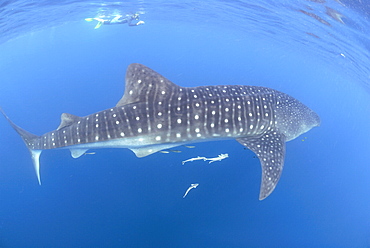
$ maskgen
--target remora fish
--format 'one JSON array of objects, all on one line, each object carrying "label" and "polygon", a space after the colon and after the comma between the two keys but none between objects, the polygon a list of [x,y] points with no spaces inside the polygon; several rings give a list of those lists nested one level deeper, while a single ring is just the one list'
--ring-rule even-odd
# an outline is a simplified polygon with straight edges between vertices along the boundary
[{"label": "remora fish", "polygon": [[293,139],[321,123],[317,114],[297,100],[287,94],[265,87],[235,85],[203,86],[190,88],[178,86],[156,72],[141,64],[130,64],[127,70],[125,90],[124,94],[115,107],[83,117],[62,113],[61,122],[58,128],[41,136],[34,135],[22,129],[16,125],[1,111],[13,127],[23,139],[31,154],[39,183],[41,184],[39,158],[42,150],[64,148],[70,149],[73,159],[84,155],[89,148],[129,148],[139,157],[147,156],[161,150],[190,143],[226,139],[235,139],[240,143],[254,152],[260,160],[262,169],[262,179],[259,200],[264,199],[273,191],[277,184],[282,172],[285,154],[285,142]]}]

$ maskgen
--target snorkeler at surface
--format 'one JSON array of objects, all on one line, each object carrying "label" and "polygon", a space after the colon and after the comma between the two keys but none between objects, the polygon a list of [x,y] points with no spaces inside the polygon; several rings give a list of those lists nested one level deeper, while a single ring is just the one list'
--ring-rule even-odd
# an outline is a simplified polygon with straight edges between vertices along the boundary
[{"label": "snorkeler at surface", "polygon": [[124,16],[120,15],[110,16],[101,16],[93,18],[86,18],[85,20],[90,22],[94,20],[98,21],[97,26],[96,24],[95,29],[102,27],[100,26],[102,25],[123,24],[127,23],[130,26],[136,26],[144,24],[144,21],[139,21],[139,14],[135,13],[137,14],[128,14]]}]

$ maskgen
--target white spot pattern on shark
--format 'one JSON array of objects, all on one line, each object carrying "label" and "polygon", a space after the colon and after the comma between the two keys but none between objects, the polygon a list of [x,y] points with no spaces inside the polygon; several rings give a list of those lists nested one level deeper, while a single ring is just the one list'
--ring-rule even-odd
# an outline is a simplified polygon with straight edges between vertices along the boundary
[{"label": "white spot pattern on shark", "polygon": [[64,113],[61,117],[61,123],[57,129],[40,136],[33,135],[17,126],[0,110],[23,139],[31,153],[37,176],[40,184],[39,157],[43,150],[61,148],[70,149],[74,158],[84,155],[88,149],[97,148],[129,148],[140,158],[162,150],[189,143],[226,139],[234,139],[254,152],[260,160],[262,169],[262,179],[259,199],[264,199],[273,191],[277,184],[283,168],[285,153],[285,142],[293,139],[321,123],[317,114],[294,98],[284,93],[266,87],[234,85],[204,86],[189,88],[178,86],[156,72],[141,64],[132,64],[127,68],[125,93],[115,107],[95,113],[85,117],[80,117]]}]

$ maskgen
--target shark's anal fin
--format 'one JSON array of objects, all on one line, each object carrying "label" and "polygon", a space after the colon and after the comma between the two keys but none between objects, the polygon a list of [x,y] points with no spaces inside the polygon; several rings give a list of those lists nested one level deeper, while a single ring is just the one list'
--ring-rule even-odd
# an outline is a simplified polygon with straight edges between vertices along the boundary
[{"label": "shark's anal fin", "polygon": [[39,160],[42,150],[31,150],[30,148],[30,151],[35,170],[39,184],[40,185],[41,185],[40,170],[40,162]]},{"label": "shark's anal fin", "polygon": [[149,146],[134,148],[130,148],[135,154],[136,156],[140,158],[143,157],[150,155],[159,151],[169,149],[180,145],[182,144],[173,143],[169,143],[167,144],[162,144]]},{"label": "shark's anal fin", "polygon": [[61,122],[58,128],[56,129],[59,130],[65,127],[72,125],[74,123],[79,121],[80,119],[81,121],[81,117],[66,113],[63,113],[61,116]]},{"label": "shark's anal fin", "polygon": [[79,149],[73,148],[75,149],[70,149],[71,155],[73,158],[78,158],[85,154],[88,149]]},{"label": "shark's anal fin", "polygon": [[257,155],[260,161],[262,170],[262,177],[259,200],[262,200],[269,196],[275,188],[280,178],[283,168],[285,153],[285,137],[284,135],[273,130],[271,130],[261,136],[252,138],[248,137],[242,138],[238,138],[237,141],[251,150]]}]

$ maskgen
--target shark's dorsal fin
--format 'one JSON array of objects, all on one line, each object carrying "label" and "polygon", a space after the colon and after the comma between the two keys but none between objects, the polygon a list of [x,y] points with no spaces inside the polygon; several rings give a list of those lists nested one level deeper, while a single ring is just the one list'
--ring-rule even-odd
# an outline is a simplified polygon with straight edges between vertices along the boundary
[{"label": "shark's dorsal fin", "polygon": [[125,91],[123,97],[119,101],[116,106],[117,107],[122,106],[127,104],[150,101],[154,101],[155,100],[160,101],[160,97],[168,98],[168,94],[182,87],[173,83],[158,73],[149,68],[145,66],[140,64],[135,63],[129,65],[126,73],[125,86]]},{"label": "shark's dorsal fin", "polygon": [[61,122],[58,128],[56,129],[59,130],[65,127],[69,126],[74,123],[80,120],[82,118],[71,114],[65,113],[64,112],[61,116]]},{"label": "shark's dorsal fin", "polygon": [[280,178],[283,169],[285,154],[285,142],[286,140],[285,135],[273,130],[271,130],[259,137],[250,137],[240,138],[236,139],[237,141],[251,150],[257,155],[260,161],[262,170],[262,177],[259,200],[262,200],[269,196],[275,188]]}]

